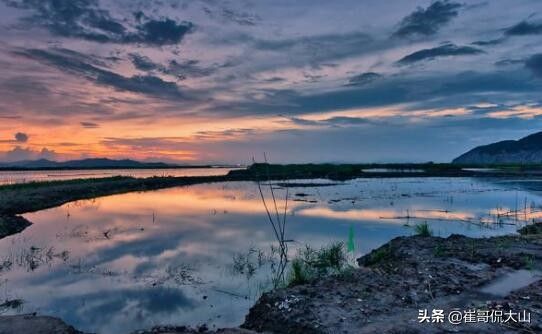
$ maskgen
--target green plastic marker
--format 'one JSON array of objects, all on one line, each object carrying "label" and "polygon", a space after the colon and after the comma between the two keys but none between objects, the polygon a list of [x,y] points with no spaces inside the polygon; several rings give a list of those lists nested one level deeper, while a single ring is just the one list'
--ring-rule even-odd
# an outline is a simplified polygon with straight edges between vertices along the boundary
[{"label": "green plastic marker", "polygon": [[347,247],[347,251],[350,252],[354,252],[355,248],[354,237],[354,229],[353,225],[350,225],[349,232]]}]

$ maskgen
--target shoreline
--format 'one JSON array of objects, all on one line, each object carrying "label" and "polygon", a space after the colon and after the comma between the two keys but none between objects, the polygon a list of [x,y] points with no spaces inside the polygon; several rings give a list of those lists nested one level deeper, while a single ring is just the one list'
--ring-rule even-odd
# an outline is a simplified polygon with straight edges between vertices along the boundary
[{"label": "shoreline", "polygon": [[[451,332],[472,333],[536,333],[542,331],[542,237],[542,223],[536,223],[520,230],[521,234],[484,238],[471,238],[460,235],[453,235],[446,238],[427,236],[398,237],[358,259],[359,266],[348,272],[317,279],[304,284],[275,289],[262,295],[248,313],[243,324],[238,328],[211,330],[204,325],[197,329],[178,325],[161,325],[151,329],[132,332],[139,334],[192,334],[196,333],[249,334],[261,333],[276,334],[299,333],[317,334],[332,333],[447,333]],[[419,322],[419,310],[436,310],[448,312],[455,309],[465,312],[472,310],[518,314],[524,311],[529,315],[529,322],[478,322],[453,324],[446,322]],[[0,334],[11,328],[39,330],[45,328],[55,328],[55,332],[68,334],[81,333],[57,318],[35,315],[0,316]]]},{"label": "shoreline", "polygon": [[[398,178],[459,177],[494,178],[502,179],[511,177],[525,179],[536,177],[542,177],[542,170],[526,170],[520,166],[515,166],[512,170],[504,169],[492,171],[464,170],[464,166],[457,166],[449,164],[386,164],[382,165],[352,164],[333,165],[329,164],[275,165],[265,164],[255,164],[246,169],[234,170],[225,175],[209,176],[162,177],[137,178],[121,176],[98,178],[32,182],[7,185],[0,186],[0,239],[21,231],[32,223],[20,215],[59,206],[69,202],[131,192],[149,191],[174,187],[208,183],[246,181],[273,181],[323,179],[339,182],[359,178]],[[389,167],[393,166],[394,170],[388,171],[365,172],[362,167]],[[423,170],[420,172],[412,172],[412,170]]]}]

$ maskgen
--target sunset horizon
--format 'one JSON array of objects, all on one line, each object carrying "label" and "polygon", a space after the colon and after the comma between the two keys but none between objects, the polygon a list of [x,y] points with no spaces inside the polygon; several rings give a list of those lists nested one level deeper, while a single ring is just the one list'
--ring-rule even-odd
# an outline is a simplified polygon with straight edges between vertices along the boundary
[{"label": "sunset horizon", "polygon": [[447,162],[475,146],[507,139],[518,139],[541,129],[542,49],[537,43],[542,33],[539,2],[525,0],[508,7],[505,1],[478,2],[432,1],[369,1],[341,3],[287,2],[152,1],[10,1],[0,1],[4,33],[0,40],[1,81],[0,86],[0,162],[46,158],[60,161],[88,158],[128,159],[177,163],[201,163],[247,164],[266,153],[273,162]]}]

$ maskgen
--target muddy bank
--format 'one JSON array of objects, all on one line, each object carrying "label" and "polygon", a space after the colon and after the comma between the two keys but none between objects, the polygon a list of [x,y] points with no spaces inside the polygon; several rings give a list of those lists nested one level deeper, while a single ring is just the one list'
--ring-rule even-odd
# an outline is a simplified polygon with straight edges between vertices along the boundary
[{"label": "muddy bank", "polygon": [[[476,239],[455,235],[446,238],[413,236],[397,238],[359,259],[360,268],[335,277],[331,277],[308,284],[277,290],[263,295],[249,313],[242,327],[254,330],[278,333],[438,333],[452,332],[473,333],[542,333],[542,282],[539,270],[542,266],[542,235],[530,235],[510,236]],[[531,322],[509,321],[505,323],[477,322],[451,325],[445,317],[443,323],[419,323],[419,310],[428,310],[429,315],[435,310],[443,310],[446,315],[456,309],[462,311],[469,310],[513,312],[525,311],[531,315]]]},{"label": "muddy bank", "polygon": [[31,225],[29,221],[24,218],[20,216],[10,215],[0,215],[0,239],[12,234],[19,233],[27,227]]},{"label": "muddy bank", "polygon": [[61,320],[53,317],[43,316],[37,316],[30,314],[26,315],[2,316],[0,318],[0,334],[28,333],[37,334],[85,334],[68,325]]}]

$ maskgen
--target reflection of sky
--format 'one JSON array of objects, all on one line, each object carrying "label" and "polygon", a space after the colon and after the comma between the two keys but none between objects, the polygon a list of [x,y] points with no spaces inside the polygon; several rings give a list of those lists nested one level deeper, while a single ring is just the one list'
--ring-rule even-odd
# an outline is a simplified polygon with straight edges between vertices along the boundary
[{"label": "reflection of sky", "polygon": [[[239,324],[253,301],[269,280],[266,269],[261,269],[250,281],[244,275],[234,274],[231,269],[234,254],[247,251],[251,246],[267,251],[274,239],[255,184],[246,182],[201,185],[141,193],[132,193],[70,203],[63,206],[26,215],[34,224],[22,233],[0,240],[0,253],[14,262],[11,270],[1,273],[3,298],[22,298],[25,302],[22,312],[36,311],[42,314],[59,316],[82,330],[110,333],[123,332],[165,323],[198,325],[204,322],[222,326]],[[290,250],[308,243],[316,247],[337,240],[346,242],[351,225],[354,229],[358,255],[381,245],[394,237],[413,234],[412,225],[427,220],[437,235],[445,236],[455,232],[478,237],[513,232],[516,228],[508,225],[483,227],[475,225],[481,221],[494,221],[490,213],[515,208],[517,202],[530,204],[525,218],[530,219],[540,213],[530,213],[531,204],[540,205],[540,197],[506,185],[467,179],[413,179],[361,179],[330,187],[291,188],[288,193],[297,201],[288,202],[287,238],[294,240]],[[31,271],[28,265],[30,252],[40,266]],[[284,189],[278,190],[279,210],[283,209]],[[69,259],[63,260],[59,254],[69,250]]]}]

